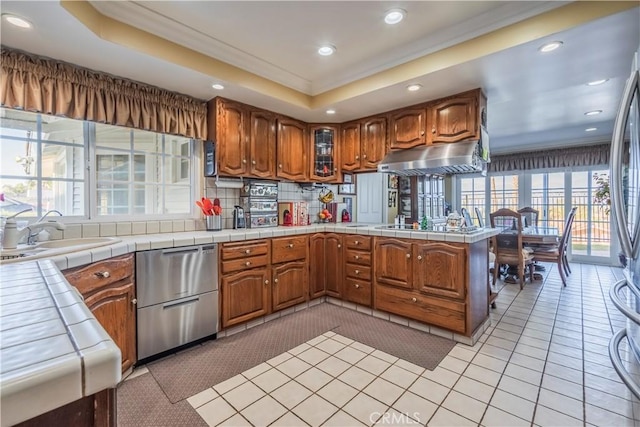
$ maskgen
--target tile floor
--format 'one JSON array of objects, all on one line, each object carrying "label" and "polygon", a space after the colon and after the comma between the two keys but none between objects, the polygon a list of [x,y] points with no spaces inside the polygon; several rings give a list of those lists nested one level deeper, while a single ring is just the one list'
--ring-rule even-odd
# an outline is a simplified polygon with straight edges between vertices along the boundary
[{"label": "tile floor", "polygon": [[[458,344],[433,372],[331,332],[326,333],[228,380],[187,399],[205,421],[212,426],[305,426],[418,425],[441,426],[571,426],[575,425],[622,426],[640,425],[640,405],[620,380],[609,361],[608,343],[613,331],[625,326],[624,316],[610,303],[608,288],[623,275],[620,269],[601,266],[575,264],[565,289],[550,264],[544,281],[526,285],[522,292],[517,285],[506,285],[501,289],[496,308],[491,311],[492,325],[474,347]],[[629,356],[622,344],[623,357]]]}]

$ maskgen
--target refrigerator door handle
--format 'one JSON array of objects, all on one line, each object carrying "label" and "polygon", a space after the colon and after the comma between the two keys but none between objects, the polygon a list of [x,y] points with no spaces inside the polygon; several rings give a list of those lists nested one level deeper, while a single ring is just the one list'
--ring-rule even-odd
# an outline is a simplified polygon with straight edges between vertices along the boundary
[{"label": "refrigerator door handle", "polygon": [[614,368],[622,380],[637,398],[640,398],[640,386],[635,382],[633,378],[625,368],[618,349],[620,342],[627,337],[627,329],[626,328],[617,332],[611,339],[609,343],[609,355]]},{"label": "refrigerator door handle", "polygon": [[636,298],[640,299],[640,296],[633,286],[629,286],[627,280],[623,279],[612,286],[609,291],[610,297],[615,306],[628,318],[632,321],[639,325],[640,325],[640,314],[631,308],[620,298],[619,294],[622,288],[626,287],[634,294]]},{"label": "refrigerator door handle", "polygon": [[626,209],[624,205],[622,183],[622,165],[625,127],[628,119],[632,100],[638,84],[638,80],[639,70],[634,70],[627,81],[618,113],[615,120],[610,153],[610,188],[613,216],[617,226],[623,253],[629,258],[634,258],[634,243],[629,233],[626,214]]}]

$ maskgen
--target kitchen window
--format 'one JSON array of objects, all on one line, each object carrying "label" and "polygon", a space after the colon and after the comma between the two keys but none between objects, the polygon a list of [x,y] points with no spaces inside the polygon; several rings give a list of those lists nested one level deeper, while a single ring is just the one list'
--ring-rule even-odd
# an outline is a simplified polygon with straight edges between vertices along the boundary
[{"label": "kitchen window", "polygon": [[5,195],[5,202],[0,202],[1,215],[6,216],[16,212],[18,206],[34,208],[34,212],[25,216],[39,216],[48,210],[55,209],[67,216],[85,218],[108,218],[112,220],[138,218],[142,219],[180,217],[193,214],[195,179],[192,175],[194,160],[194,140],[182,137],[2,108],[0,112],[0,150],[1,154],[0,191]]}]

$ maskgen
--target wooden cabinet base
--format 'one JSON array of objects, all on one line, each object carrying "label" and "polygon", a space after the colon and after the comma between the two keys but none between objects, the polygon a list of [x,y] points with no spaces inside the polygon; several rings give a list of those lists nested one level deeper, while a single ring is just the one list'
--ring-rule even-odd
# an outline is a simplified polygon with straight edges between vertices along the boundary
[{"label": "wooden cabinet base", "polygon": [[16,425],[16,427],[30,427],[53,426],[78,427],[114,427],[117,425],[116,406],[116,388],[107,389],[93,395],[85,397]]}]

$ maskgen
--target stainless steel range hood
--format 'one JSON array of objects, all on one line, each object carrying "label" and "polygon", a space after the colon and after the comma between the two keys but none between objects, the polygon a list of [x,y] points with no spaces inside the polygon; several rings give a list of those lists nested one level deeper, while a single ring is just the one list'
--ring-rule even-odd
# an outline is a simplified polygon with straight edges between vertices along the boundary
[{"label": "stainless steel range hood", "polygon": [[455,174],[481,172],[486,169],[486,163],[481,157],[481,141],[475,140],[444,144],[425,145],[404,150],[398,150],[389,152],[378,166],[378,172],[392,173],[403,176],[409,176],[431,174]]}]

